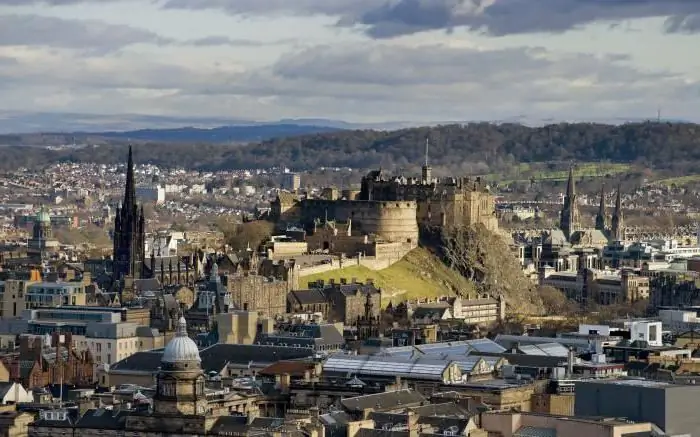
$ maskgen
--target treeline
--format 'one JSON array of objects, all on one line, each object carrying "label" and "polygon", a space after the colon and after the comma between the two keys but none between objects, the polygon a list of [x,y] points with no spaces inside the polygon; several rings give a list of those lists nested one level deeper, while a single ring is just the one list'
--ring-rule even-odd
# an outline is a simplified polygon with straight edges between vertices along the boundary
[{"label": "treeline", "polygon": [[[209,170],[285,166],[300,170],[316,169],[320,167],[387,168],[405,168],[423,164],[425,138],[430,138],[430,160],[432,165],[446,167],[461,173],[478,173],[506,168],[516,162],[592,161],[632,162],[658,169],[684,169],[700,161],[700,124],[646,122],[616,126],[586,123],[552,125],[534,128],[515,124],[494,124],[486,123],[415,128],[391,131],[354,130],[274,139],[254,144],[235,146],[231,145],[140,142],[135,146],[136,160],[165,166]],[[3,158],[0,162],[1,168],[34,167],[58,161],[110,163],[124,162],[126,144],[116,144],[67,150],[48,150],[40,147],[10,146],[0,148]],[[13,138],[3,144],[16,144],[17,136]]]}]

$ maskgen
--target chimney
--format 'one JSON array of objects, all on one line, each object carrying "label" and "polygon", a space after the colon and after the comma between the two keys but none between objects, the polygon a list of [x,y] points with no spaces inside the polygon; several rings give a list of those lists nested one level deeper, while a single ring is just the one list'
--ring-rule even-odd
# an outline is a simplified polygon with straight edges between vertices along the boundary
[{"label": "chimney", "polygon": [[567,361],[567,377],[571,377],[573,374],[573,368],[575,359],[574,348],[570,347],[568,352]]}]

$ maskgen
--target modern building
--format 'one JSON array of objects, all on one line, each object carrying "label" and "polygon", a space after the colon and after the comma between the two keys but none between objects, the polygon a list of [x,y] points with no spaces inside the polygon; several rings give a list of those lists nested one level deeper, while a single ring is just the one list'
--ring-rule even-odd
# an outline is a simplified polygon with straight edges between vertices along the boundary
[{"label": "modern building", "polygon": [[165,200],[165,188],[159,185],[148,185],[146,186],[140,186],[136,188],[136,198],[142,203],[152,203],[157,205],[162,204]]},{"label": "modern building", "polygon": [[282,188],[285,190],[292,192],[298,191],[301,187],[301,178],[300,174],[296,173],[286,173],[283,175]]},{"label": "modern building", "polygon": [[575,415],[594,417],[619,417],[638,422],[651,422],[670,436],[695,435],[700,428],[700,417],[696,413],[696,401],[700,396],[700,385],[684,385],[638,379],[621,379],[619,380],[602,380],[577,382],[575,388]]},{"label": "modern building", "polygon": [[26,309],[32,309],[42,307],[53,307],[61,305],[75,305],[82,306],[86,305],[86,298],[85,285],[81,282],[37,282],[27,285],[25,295]]}]

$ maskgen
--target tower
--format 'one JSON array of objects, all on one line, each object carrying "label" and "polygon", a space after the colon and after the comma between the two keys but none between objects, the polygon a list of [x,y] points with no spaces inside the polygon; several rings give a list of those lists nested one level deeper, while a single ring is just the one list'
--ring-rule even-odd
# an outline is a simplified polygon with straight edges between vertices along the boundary
[{"label": "tower", "polygon": [[615,207],[611,222],[611,235],[614,241],[622,241],[625,239],[624,230],[623,215],[621,203],[621,186],[618,186]]},{"label": "tower", "polygon": [[564,233],[567,240],[571,239],[572,234],[579,228],[580,219],[577,201],[577,197],[575,188],[574,173],[573,174],[574,168],[571,166],[569,172],[566,194],[564,198],[564,204],[560,214],[560,228]]},{"label": "tower", "polygon": [[143,278],[143,266],[145,259],[145,223],[143,207],[139,208],[136,202],[133,155],[131,145],[129,149],[124,198],[121,207],[117,209],[115,220],[113,255],[113,273],[112,277],[114,281],[122,281],[126,275],[136,279]]},{"label": "tower", "polygon": [[431,183],[432,177],[432,168],[429,164],[429,138],[426,138],[425,149],[425,162],[422,168],[422,182],[427,185]]},{"label": "tower", "polygon": [[606,221],[607,221],[606,217],[605,196],[605,185],[603,184],[601,188],[599,209],[595,219],[595,229],[604,232],[606,229]]},{"label": "tower", "polygon": [[206,413],[207,405],[205,394],[205,378],[201,366],[201,359],[198,348],[194,341],[188,337],[186,320],[181,316],[177,324],[176,335],[167,345],[163,353],[160,370],[157,376],[157,382],[156,393],[154,397],[154,407],[155,413],[166,414],[191,415],[202,415]]}]

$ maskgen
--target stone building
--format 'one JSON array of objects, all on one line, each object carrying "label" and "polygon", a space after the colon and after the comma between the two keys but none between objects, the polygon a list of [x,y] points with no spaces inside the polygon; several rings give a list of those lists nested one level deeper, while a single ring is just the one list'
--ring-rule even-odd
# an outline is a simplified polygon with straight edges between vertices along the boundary
[{"label": "stone building", "polygon": [[342,322],[348,325],[354,325],[360,318],[368,316],[366,312],[369,298],[369,305],[371,309],[370,317],[374,319],[380,316],[381,312],[381,304],[382,294],[381,290],[374,286],[373,282],[370,278],[364,283],[359,282],[354,278],[349,282],[342,278],[340,283],[331,282],[330,284],[316,283],[329,303],[329,309],[328,320],[335,322]]},{"label": "stone building", "polygon": [[23,336],[20,340],[20,352],[2,358],[6,366],[10,371],[12,379],[19,381],[28,389],[44,387],[51,384],[69,384],[79,386],[88,386],[92,384],[94,368],[94,360],[88,349],[80,352],[76,350],[70,333],[62,334],[54,333],[54,336]]},{"label": "stone building", "polygon": [[590,269],[582,269],[575,272],[556,272],[553,268],[543,267],[539,273],[539,283],[559,289],[570,299],[583,303],[593,302],[603,305],[622,303],[632,303],[649,299],[650,295],[650,281],[648,277],[640,276],[628,270],[623,270],[619,272],[613,272]]},{"label": "stone building", "polygon": [[498,230],[498,222],[495,211],[495,199],[481,179],[457,178],[447,178],[441,179],[432,177],[432,168],[426,163],[422,170],[422,178],[393,177],[389,179],[383,175],[381,170],[376,170],[369,173],[362,179],[361,186],[360,199],[367,201],[412,201],[417,203],[416,215],[418,223],[422,226],[433,227],[441,227],[453,225],[473,225],[480,224],[492,231]]},{"label": "stone building", "polygon": [[[140,435],[154,437],[179,436],[187,435],[193,437],[206,436],[261,435],[247,430],[247,425],[260,415],[259,402],[271,407],[267,415],[280,414],[279,402],[274,400],[262,400],[259,391],[220,390],[207,387],[205,374],[202,368],[202,358],[196,344],[187,335],[187,327],[185,319],[181,317],[177,324],[177,333],[162,352],[147,352],[140,354],[155,358],[160,355],[160,363],[140,362],[139,356],[135,357],[137,370],[149,366],[155,371],[156,387],[154,398],[141,404],[124,405],[111,410],[102,408],[88,410],[82,416],[75,418],[65,409],[50,410],[29,426],[28,437],[48,437],[58,435],[69,437],[107,436],[112,437]],[[274,435],[284,436],[289,434],[281,430]],[[305,434],[313,437],[319,434]]]}]

